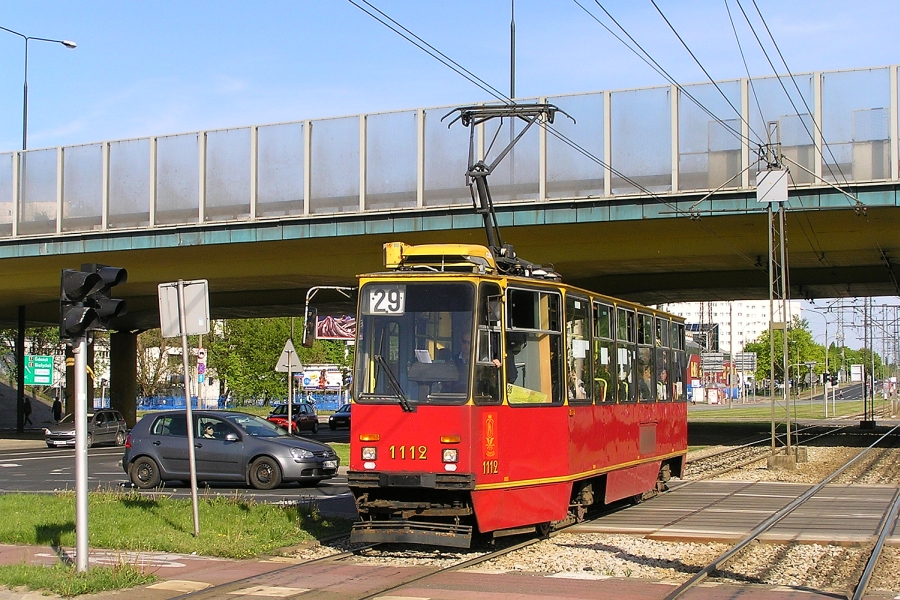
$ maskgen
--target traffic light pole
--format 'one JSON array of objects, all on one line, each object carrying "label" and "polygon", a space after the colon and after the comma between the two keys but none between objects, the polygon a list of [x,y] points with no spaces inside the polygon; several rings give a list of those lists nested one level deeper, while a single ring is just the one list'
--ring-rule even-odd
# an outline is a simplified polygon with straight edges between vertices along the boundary
[{"label": "traffic light pole", "polygon": [[87,364],[86,360],[87,350],[86,335],[80,335],[73,342],[73,352],[75,360],[74,372],[75,402],[75,417],[76,443],[75,447],[76,499],[76,567],[78,572],[86,572],[88,565],[88,469],[87,444]]}]

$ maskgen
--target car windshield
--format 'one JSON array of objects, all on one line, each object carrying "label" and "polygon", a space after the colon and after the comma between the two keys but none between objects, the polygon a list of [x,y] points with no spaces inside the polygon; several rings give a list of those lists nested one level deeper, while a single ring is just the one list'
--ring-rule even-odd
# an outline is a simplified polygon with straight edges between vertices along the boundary
[{"label": "car windshield", "polygon": [[345,404],[339,408],[337,412],[342,413],[349,413],[350,411],[350,406],[349,404]]},{"label": "car windshield", "polygon": [[237,426],[249,435],[257,437],[288,437],[286,429],[280,427],[266,420],[254,415],[244,414],[235,414],[226,417],[229,421]]}]

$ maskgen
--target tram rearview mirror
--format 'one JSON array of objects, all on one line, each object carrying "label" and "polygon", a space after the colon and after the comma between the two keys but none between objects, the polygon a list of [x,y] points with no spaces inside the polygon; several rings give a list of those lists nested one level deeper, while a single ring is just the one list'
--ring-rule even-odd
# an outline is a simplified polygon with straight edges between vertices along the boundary
[{"label": "tram rearview mirror", "polygon": [[317,324],[317,309],[313,307],[307,307],[305,316],[305,320],[302,338],[301,341],[301,346],[308,348],[312,347],[316,338]]},{"label": "tram rearview mirror", "polygon": [[501,302],[498,296],[488,297],[488,317],[490,324],[494,324],[500,322],[501,316]]}]

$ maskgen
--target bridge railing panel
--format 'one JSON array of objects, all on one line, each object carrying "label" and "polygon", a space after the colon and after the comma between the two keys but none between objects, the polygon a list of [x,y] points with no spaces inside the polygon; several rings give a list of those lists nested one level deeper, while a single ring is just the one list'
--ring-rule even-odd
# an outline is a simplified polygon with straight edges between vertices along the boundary
[{"label": "bridge railing panel", "polygon": [[18,231],[19,235],[44,235],[57,233],[58,181],[57,175],[59,148],[39,150],[31,150],[21,153],[19,162],[20,194]]},{"label": "bridge railing panel", "polygon": [[[742,179],[738,175],[743,169],[741,162],[742,138],[741,105],[741,89],[739,81],[718,82],[718,88],[712,84],[687,85],[679,97],[678,124],[678,190],[696,190],[715,189],[722,185],[729,189],[741,187]],[[706,110],[699,107],[697,103],[701,104]]]},{"label": "bridge railing panel", "polygon": [[877,180],[890,178],[890,72],[888,68],[823,73],[822,78],[822,121],[823,137],[828,146],[823,153],[822,177],[830,181],[843,183],[844,179],[853,180]]},{"label": "bridge railing panel", "polygon": [[15,153],[4,153],[0,155],[0,237],[7,237],[12,235],[12,227],[15,219],[14,172],[14,167]]},{"label": "bridge railing panel", "polygon": [[603,165],[566,143],[564,139],[569,139],[600,161],[607,162],[604,152],[604,92],[547,98],[547,102],[555,105],[575,119],[575,123],[564,115],[558,115],[551,127],[564,138],[557,137],[552,131],[547,133],[547,169],[546,194],[548,198],[572,198],[592,196],[603,196],[605,192],[604,184],[607,173]]},{"label": "bridge railing panel", "polygon": [[149,138],[109,142],[109,193],[108,226],[112,228],[136,228],[149,226],[150,222],[151,143]]},{"label": "bridge railing panel", "polygon": [[360,117],[346,117],[341,118],[318,120],[311,123],[311,173],[309,173],[311,195],[309,203],[310,214],[347,213],[360,212]]},{"label": "bridge railing panel", "polygon": [[404,208],[413,208],[417,207],[418,171],[417,165],[418,147],[418,116],[416,110],[368,115],[366,119],[366,186],[365,203],[366,209],[380,210]]},{"label": "bridge railing panel", "polygon": [[304,190],[305,164],[305,123],[297,122],[262,126],[258,127],[257,158],[257,197],[256,216],[263,217],[297,216],[305,214],[305,194]]},{"label": "bridge railing panel", "polygon": [[641,188],[657,193],[672,191],[671,89],[667,87],[615,92],[611,93],[611,105],[612,167],[622,175],[612,174],[612,194],[632,194],[643,193]]},{"label": "bridge railing panel", "polygon": [[[780,139],[772,139],[773,143],[780,141],[782,152],[786,158],[786,166],[791,170],[791,185],[810,183],[815,179],[809,172],[814,172],[816,160],[814,143],[814,132],[809,111],[814,107],[814,87],[812,73],[803,75],[760,78],[751,80],[750,138],[757,144],[767,143],[768,122],[777,122]],[[750,185],[755,186],[757,169],[750,169]],[[757,160],[755,154],[751,154],[751,161]]]},{"label": "bridge railing panel", "polygon": [[444,206],[464,204],[472,204],[469,190],[465,184],[465,174],[468,164],[469,129],[458,123],[448,126],[452,116],[443,121],[440,120],[450,111],[450,107],[424,110],[424,186],[423,206]]},{"label": "bridge railing panel", "polygon": [[162,225],[195,223],[199,222],[199,151],[198,140],[199,134],[193,133],[160,137],[157,139],[156,190],[155,223]]},{"label": "bridge railing panel", "polygon": [[251,145],[251,128],[241,128],[211,131],[206,133],[206,155],[204,217],[205,221],[232,221],[249,219],[251,212],[251,171],[250,167]]},{"label": "bridge railing panel", "polygon": [[103,148],[102,144],[90,144],[63,148],[63,197],[61,230],[66,232],[99,230],[102,226],[102,218]]}]

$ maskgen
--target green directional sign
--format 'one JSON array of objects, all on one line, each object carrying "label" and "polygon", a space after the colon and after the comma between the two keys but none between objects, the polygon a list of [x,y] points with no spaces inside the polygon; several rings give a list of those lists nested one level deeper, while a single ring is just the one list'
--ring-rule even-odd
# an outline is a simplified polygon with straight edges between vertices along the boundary
[{"label": "green directional sign", "polygon": [[53,384],[53,374],[54,356],[26,355],[25,358],[24,381],[24,385],[46,385],[48,386]]}]

